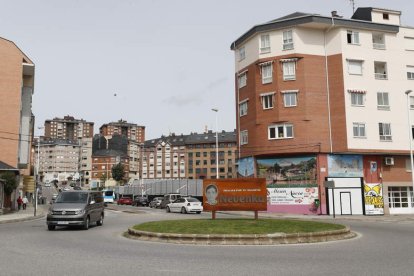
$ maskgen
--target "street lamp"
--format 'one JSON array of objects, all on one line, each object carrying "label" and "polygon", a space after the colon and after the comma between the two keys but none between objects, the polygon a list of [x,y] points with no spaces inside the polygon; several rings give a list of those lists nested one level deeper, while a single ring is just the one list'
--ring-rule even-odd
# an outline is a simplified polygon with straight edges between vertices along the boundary
[{"label": "street lamp", "polygon": [[[38,136],[37,147],[37,160],[36,169],[35,182],[35,186],[34,205],[34,216],[38,215],[37,214],[38,196],[38,183],[40,179],[39,175],[40,157],[40,135]],[[38,127],[39,130],[45,128],[43,127]]]},{"label": "street lamp", "polygon": [[212,111],[214,111],[216,114],[216,179],[219,179],[219,168],[218,161],[219,163],[218,148],[218,112],[219,110],[215,108],[213,108]]},{"label": "street lamp", "polygon": [[[410,107],[409,94],[414,91],[410,90],[406,90],[405,93],[407,97],[407,111],[409,136],[410,154],[411,169],[411,173],[413,189],[413,194],[414,192],[414,167],[413,154],[412,143],[413,135],[411,122],[410,111]],[[412,196],[410,196],[411,198],[412,201]]]}]

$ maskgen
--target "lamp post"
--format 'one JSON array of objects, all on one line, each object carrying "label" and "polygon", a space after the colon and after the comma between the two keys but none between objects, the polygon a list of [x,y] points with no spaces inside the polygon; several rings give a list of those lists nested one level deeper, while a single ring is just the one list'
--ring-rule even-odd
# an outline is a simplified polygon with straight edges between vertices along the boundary
[{"label": "lamp post", "polygon": [[[39,175],[40,157],[40,135],[38,136],[37,147],[37,161],[36,168],[35,173],[36,171],[35,178],[35,186],[34,193],[35,191],[34,198],[34,216],[38,215],[37,214],[38,196],[38,183],[40,179]],[[38,127],[39,130],[43,129],[45,127]]]},{"label": "lamp post", "polygon": [[[413,194],[414,192],[414,167],[413,154],[412,143],[413,135],[411,122],[410,111],[410,105],[409,96],[411,92],[414,92],[411,90],[404,91],[406,92],[405,93],[407,98],[407,108],[408,126],[409,139],[410,151],[410,157],[411,169],[411,173],[413,189]],[[410,197],[412,201],[412,196],[410,196]]]},{"label": "lamp post", "polygon": [[214,111],[216,114],[216,179],[219,179],[219,166],[218,161],[219,163],[218,148],[218,109],[214,108],[211,110]]}]

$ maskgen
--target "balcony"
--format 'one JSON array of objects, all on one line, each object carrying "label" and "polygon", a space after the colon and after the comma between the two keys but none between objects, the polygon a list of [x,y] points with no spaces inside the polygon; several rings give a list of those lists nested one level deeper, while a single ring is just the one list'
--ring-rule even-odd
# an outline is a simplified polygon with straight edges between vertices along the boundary
[{"label": "balcony", "polygon": [[385,62],[374,62],[374,65],[375,79],[381,80],[385,80],[388,79],[387,70],[387,66]]}]

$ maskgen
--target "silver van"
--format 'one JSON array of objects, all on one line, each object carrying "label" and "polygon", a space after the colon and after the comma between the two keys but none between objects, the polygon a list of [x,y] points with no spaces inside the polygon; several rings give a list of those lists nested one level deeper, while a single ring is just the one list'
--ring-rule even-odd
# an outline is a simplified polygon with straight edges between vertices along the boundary
[{"label": "silver van", "polygon": [[89,229],[90,223],[95,223],[99,226],[103,224],[104,216],[104,205],[102,192],[81,190],[62,191],[48,210],[47,221],[48,230],[54,230],[56,226],[82,226],[85,230]]},{"label": "silver van", "polygon": [[160,204],[160,207],[161,209],[166,208],[167,204],[174,202],[177,199],[181,197],[181,195],[177,193],[170,193],[172,194],[168,194],[164,195],[164,196]]}]

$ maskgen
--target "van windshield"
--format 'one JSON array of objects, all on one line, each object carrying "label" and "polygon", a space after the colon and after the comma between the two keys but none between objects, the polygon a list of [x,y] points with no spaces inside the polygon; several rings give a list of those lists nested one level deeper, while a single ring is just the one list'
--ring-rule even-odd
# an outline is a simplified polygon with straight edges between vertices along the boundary
[{"label": "van windshield", "polygon": [[87,193],[80,193],[66,192],[62,192],[57,198],[55,202],[58,203],[87,203],[88,195]]}]

